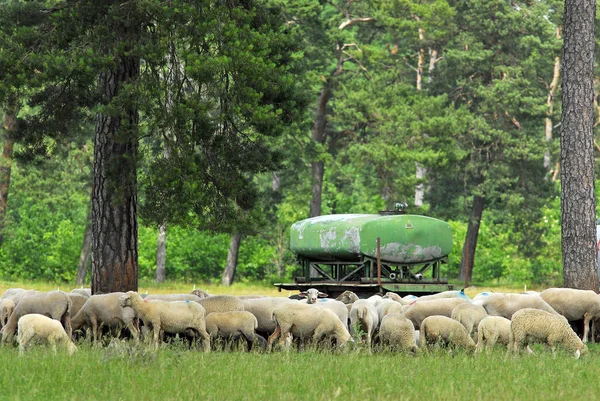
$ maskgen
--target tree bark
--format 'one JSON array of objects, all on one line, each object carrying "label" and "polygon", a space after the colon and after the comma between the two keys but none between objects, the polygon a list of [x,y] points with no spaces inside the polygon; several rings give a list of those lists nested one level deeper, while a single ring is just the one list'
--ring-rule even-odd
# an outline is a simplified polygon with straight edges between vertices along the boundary
[{"label": "tree bark", "polygon": [[11,134],[14,132],[16,123],[16,117],[19,110],[18,101],[14,98],[10,103],[6,111],[3,126],[4,135],[2,136],[3,140],[3,147],[2,158],[0,161],[0,247],[2,246],[3,240],[8,198],[12,168],[12,161],[14,145],[14,140]]},{"label": "tree bark", "polygon": [[78,269],[75,283],[78,287],[84,285],[88,266],[90,261],[92,242],[92,215],[91,210],[88,215],[80,257],[78,265]]},{"label": "tree bark", "polygon": [[[92,201],[93,231],[92,294],[115,292],[138,291],[138,254],[137,197],[137,181],[136,174],[138,145],[137,141],[138,113],[137,108],[131,107],[116,115],[108,114],[99,114],[97,118],[94,155],[94,179]],[[140,60],[134,56],[121,56],[117,62],[116,70],[101,74],[99,82],[104,93],[104,100],[108,102],[118,95],[124,84],[134,81],[140,73]]]},{"label": "tree bark", "polygon": [[[314,141],[322,145],[326,142],[327,113],[326,108],[332,93],[331,86],[329,79],[320,93],[317,110],[315,118],[315,122],[312,129],[311,136]],[[310,217],[321,216],[322,198],[322,190],[324,171],[324,161],[311,161],[312,181],[312,194],[310,206]]]},{"label": "tree bark", "polygon": [[598,269],[596,255],[596,232],[593,127],[594,110],[593,105],[594,87],[593,87],[595,4],[595,0],[566,0],[564,12],[563,76],[562,83],[562,125],[560,158],[561,172],[561,198],[563,271],[565,287],[598,291]]},{"label": "tree bark", "polygon": [[236,271],[237,264],[238,260],[239,250],[241,243],[242,235],[239,233],[235,233],[231,236],[230,243],[230,247],[228,253],[226,265],[222,277],[222,285],[229,286],[233,283]]},{"label": "tree bark", "polygon": [[468,273],[469,281],[471,281],[474,264],[474,260],[478,239],[478,235],[485,201],[483,197],[476,194],[473,199],[473,204],[465,241],[463,246],[461,263],[460,267],[459,280],[464,280],[467,276],[467,269]]},{"label": "tree bark", "polygon": [[159,227],[158,231],[157,246],[156,262],[155,279],[154,277],[156,283],[164,283],[166,276],[166,237],[167,231],[166,224],[162,223]]}]

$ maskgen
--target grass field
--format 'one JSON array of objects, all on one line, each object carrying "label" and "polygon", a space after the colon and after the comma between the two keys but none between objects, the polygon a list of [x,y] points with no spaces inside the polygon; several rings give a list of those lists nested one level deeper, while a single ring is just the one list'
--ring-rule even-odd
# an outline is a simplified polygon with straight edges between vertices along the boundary
[{"label": "grass field", "polygon": [[156,351],[146,348],[122,344],[115,347],[93,348],[83,345],[72,358],[60,352],[56,355],[47,349],[35,349],[21,358],[15,348],[0,348],[0,399],[5,400],[296,400],[552,400],[597,399],[600,391],[600,347],[591,347],[591,354],[579,361],[559,353],[556,358],[544,351],[537,356],[506,357],[505,352],[499,349],[488,355],[468,355],[458,352],[453,356],[441,349],[420,356],[386,353],[371,354],[356,350],[343,353],[333,353],[312,351],[264,354],[233,352],[215,352],[207,354],[174,346],[166,346]]}]

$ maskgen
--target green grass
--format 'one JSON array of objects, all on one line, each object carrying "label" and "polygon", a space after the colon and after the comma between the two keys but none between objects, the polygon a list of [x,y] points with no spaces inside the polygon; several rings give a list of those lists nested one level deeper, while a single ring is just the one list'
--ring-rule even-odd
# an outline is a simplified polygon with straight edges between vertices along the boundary
[{"label": "green grass", "polygon": [[232,352],[215,352],[207,354],[173,346],[166,346],[157,351],[121,343],[115,347],[93,348],[83,344],[75,356],[69,357],[60,352],[56,355],[44,348],[34,349],[23,357],[19,357],[16,348],[4,347],[0,349],[0,399],[13,400],[298,400],[545,400],[596,399],[600,389],[600,346],[592,346],[590,355],[578,361],[560,352],[555,359],[549,352],[541,352],[536,356],[507,357],[501,348],[488,355],[468,355],[458,352],[452,357],[444,348],[417,356],[383,352],[370,355],[363,350],[333,353],[310,350],[302,352],[278,352],[267,354]]}]

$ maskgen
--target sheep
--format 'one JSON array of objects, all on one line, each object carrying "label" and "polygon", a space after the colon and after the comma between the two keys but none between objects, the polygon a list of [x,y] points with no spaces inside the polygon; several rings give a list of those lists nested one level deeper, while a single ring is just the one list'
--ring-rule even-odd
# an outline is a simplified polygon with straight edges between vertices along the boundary
[{"label": "sheep", "polygon": [[450,317],[455,320],[459,322],[464,326],[470,336],[474,328],[476,331],[481,320],[487,316],[487,312],[482,306],[469,303],[465,303],[458,305],[453,309]]},{"label": "sheep", "polygon": [[583,290],[567,288],[551,288],[545,290],[540,293],[541,298],[545,301],[557,312],[565,317],[569,322],[583,319],[584,329],[582,339],[584,343],[588,341],[589,323],[600,317],[600,296],[593,291],[589,290]]},{"label": "sheep", "polygon": [[337,300],[346,304],[350,304],[358,300],[359,298],[354,292],[347,290],[337,297],[336,300]]},{"label": "sheep", "polygon": [[14,310],[15,306],[16,306],[14,300],[10,298],[2,298],[4,299],[0,299],[0,328],[6,325],[8,319]]},{"label": "sheep", "polygon": [[463,325],[456,321],[446,316],[440,316],[434,315],[426,318],[422,321],[420,329],[420,348],[425,349],[428,343],[434,343],[441,340],[445,343],[464,348],[470,351],[475,351],[476,345],[473,340],[468,334]]},{"label": "sheep", "polygon": [[258,324],[257,332],[258,332],[267,336],[271,335],[276,329],[276,323],[272,319],[272,314],[274,309],[284,303],[293,303],[296,302],[284,297],[266,297],[268,298],[250,299],[242,300],[243,304],[244,310],[250,312],[257,318]]},{"label": "sheep", "polygon": [[385,299],[376,306],[376,310],[378,315],[378,320],[381,325],[383,318],[387,315],[391,313],[398,313],[404,316],[403,307],[399,302],[394,301],[390,299]]},{"label": "sheep", "polygon": [[[280,336],[282,342],[291,337],[297,337],[303,342],[308,339],[318,341],[325,336],[328,340],[335,339],[339,348],[352,339],[348,331],[333,312],[329,309],[317,308],[307,304],[294,302],[282,304],[273,310],[272,317],[276,323],[276,328],[272,335],[268,338],[268,349],[271,350],[273,344]],[[287,346],[289,349],[289,342]]]},{"label": "sheep", "polygon": [[137,324],[135,313],[132,308],[125,308],[121,307],[119,299],[125,293],[121,292],[115,292],[113,293],[92,295],[87,300],[80,310],[72,319],[73,330],[78,330],[82,328],[91,328],[92,332],[92,342],[98,342],[100,335],[99,328],[104,327],[120,332],[123,327],[127,327],[136,342],[139,338],[139,330]]},{"label": "sheep", "polygon": [[[71,316],[76,316],[79,311],[87,301],[90,298],[85,296],[78,293],[74,293],[72,292],[70,293],[66,293],[69,298],[71,299],[72,303]],[[73,320],[72,318],[71,321]]]},{"label": "sheep", "polygon": [[23,297],[17,304],[13,312],[10,316],[6,324],[1,331],[3,337],[2,342],[7,343],[12,342],[17,329],[17,322],[22,316],[33,313],[43,314],[61,322],[67,333],[70,337],[72,333],[71,318],[72,301],[66,293],[59,291],[51,291],[51,292],[35,294]]},{"label": "sheep", "polygon": [[478,338],[476,352],[482,352],[484,345],[487,351],[497,343],[507,346],[509,343],[511,327],[511,322],[510,320],[500,316],[488,316],[481,320],[478,326]]},{"label": "sheep", "polygon": [[382,297],[385,299],[389,299],[397,302],[403,305],[408,305],[410,302],[402,298],[397,294],[392,292],[388,292]]},{"label": "sheep", "polygon": [[243,311],[244,307],[243,301],[238,298],[234,296],[228,295],[217,295],[200,299],[198,302],[205,310],[207,315],[214,312]]},{"label": "sheep", "polygon": [[502,316],[508,319],[511,319],[513,314],[520,309],[529,308],[533,308],[543,310],[554,314],[558,314],[541,296],[533,294],[517,294],[491,293],[488,295],[478,295],[473,303],[483,306],[489,315],[496,316]]},{"label": "sheep", "polygon": [[382,345],[387,345],[394,349],[408,350],[415,353],[418,349],[415,337],[415,331],[413,323],[402,314],[396,313],[390,313],[383,317],[380,327],[378,335]]},{"label": "sheep", "polygon": [[348,322],[349,312],[347,306],[341,302],[336,300],[328,299],[322,299],[313,304],[313,305],[317,307],[328,309],[334,312],[347,329],[348,327]]},{"label": "sheep", "polygon": [[258,326],[258,322],[256,318],[252,313],[245,311],[230,311],[221,313],[217,312],[213,312],[206,316],[206,330],[212,340],[217,337],[227,340],[242,337],[247,341],[249,350],[252,346],[257,341],[262,348],[266,348],[266,339],[259,335],[257,335],[255,331]]},{"label": "sheep", "polygon": [[553,354],[555,353],[556,347],[560,345],[568,352],[573,353],[576,359],[583,355],[587,354],[588,350],[586,346],[572,329],[565,318],[562,316],[541,310],[530,308],[525,308],[514,313],[511,322],[511,331],[509,340],[508,351],[518,354],[521,348],[524,344],[528,346],[533,342],[542,342],[551,347]]},{"label": "sheep", "polygon": [[206,298],[210,296],[207,292],[201,290],[195,289],[190,293],[197,296],[201,298]]},{"label": "sheep", "polygon": [[59,321],[50,318],[44,315],[33,313],[22,316],[18,321],[18,332],[17,341],[19,345],[19,354],[22,356],[32,341],[42,341],[50,345],[55,353],[57,349],[57,343],[65,346],[69,355],[71,355],[78,349]]},{"label": "sheep", "polygon": [[154,343],[158,348],[159,336],[162,329],[165,333],[170,333],[174,334],[194,332],[194,334],[201,337],[203,347],[206,352],[210,351],[210,337],[206,331],[205,314],[205,309],[199,303],[191,301],[171,301],[173,302],[158,300],[148,301],[143,299],[137,292],[129,291],[119,297],[119,300],[122,307],[131,307],[139,318],[143,321],[145,325],[153,328],[153,339]]},{"label": "sheep", "polygon": [[184,301],[188,300],[190,301],[199,302],[201,298],[199,296],[192,294],[150,294],[142,297],[147,300],[153,300],[176,301]]},{"label": "sheep", "polygon": [[306,298],[308,304],[312,304],[316,302],[317,302],[318,298],[324,298],[328,297],[328,294],[322,292],[314,288],[311,288],[307,290],[299,293],[298,296],[301,298]]},{"label": "sheep", "polygon": [[366,342],[370,349],[371,345],[371,340],[379,324],[378,314],[372,301],[360,299],[353,303],[352,308],[350,313],[351,331],[352,332],[358,328],[366,334]]},{"label": "sheep", "polygon": [[[445,291],[439,293],[428,295],[421,296],[417,298],[419,301],[430,300],[450,298],[461,298],[466,300],[470,300],[468,296],[464,292],[464,290],[459,291],[455,290]],[[412,301],[406,297],[408,301]],[[414,297],[412,300],[415,300]]]},{"label": "sheep", "polygon": [[75,289],[71,290],[71,293],[74,293],[79,294],[84,296],[89,297],[93,294],[91,294],[91,289],[87,288],[77,288],[79,289]]},{"label": "sheep", "polygon": [[434,315],[441,315],[450,318],[453,309],[460,304],[469,302],[463,298],[456,297],[454,298],[448,298],[428,300],[418,300],[407,306],[403,307],[406,317],[412,321],[416,329],[420,328],[422,322],[426,317]]}]

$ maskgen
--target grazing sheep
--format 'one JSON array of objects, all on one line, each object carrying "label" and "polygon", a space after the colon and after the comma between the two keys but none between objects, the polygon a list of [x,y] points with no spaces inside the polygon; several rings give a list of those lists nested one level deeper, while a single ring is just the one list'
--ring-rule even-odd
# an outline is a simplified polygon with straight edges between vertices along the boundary
[{"label": "grazing sheep", "polygon": [[465,298],[456,297],[454,298],[447,298],[428,300],[424,301],[420,299],[407,306],[404,306],[404,312],[406,317],[412,321],[416,329],[420,329],[421,323],[423,320],[429,316],[436,315],[441,315],[450,318],[453,310],[456,306],[468,302]]},{"label": "grazing sheep", "polygon": [[283,304],[274,309],[272,317],[276,323],[276,329],[268,340],[268,349],[272,349],[272,344],[281,336],[281,342],[286,341],[290,337],[296,337],[302,342],[311,339],[316,342],[325,337],[329,344],[330,339],[335,339],[338,347],[342,346],[351,339],[349,332],[332,311],[328,309],[318,308],[307,304],[294,302]]},{"label": "grazing sheep", "polygon": [[459,322],[464,326],[470,336],[474,328],[476,332],[481,320],[487,316],[487,312],[482,306],[469,303],[464,303],[457,306],[453,309],[450,317],[455,320]]},{"label": "grazing sheep", "polygon": [[388,292],[382,297],[385,299],[389,299],[398,302],[403,305],[408,305],[410,302],[406,300],[405,300],[397,294],[392,292]]},{"label": "grazing sheep", "polygon": [[470,299],[464,292],[464,290],[456,291],[458,290],[453,290],[449,291],[444,291],[439,293],[428,295],[418,297],[418,301],[431,300],[450,298],[461,298],[470,301]]},{"label": "grazing sheep", "polygon": [[541,298],[545,301],[557,312],[562,315],[570,322],[583,319],[584,329],[582,338],[583,342],[587,342],[590,322],[600,318],[600,296],[593,291],[589,290],[583,290],[567,288],[551,288],[545,290],[540,293]]},{"label": "grazing sheep", "polygon": [[192,294],[150,294],[142,297],[147,300],[152,300],[175,301],[184,301],[188,300],[190,301],[199,302],[201,298],[199,296]]},{"label": "grazing sheep", "polygon": [[0,299],[0,328],[6,325],[8,319],[14,310],[15,306],[16,306],[14,300],[10,298],[2,298],[4,299]]},{"label": "grazing sheep", "polygon": [[30,344],[35,341],[39,341],[47,343],[53,350],[56,354],[57,344],[61,344],[65,346],[69,355],[72,355],[77,349],[70,337],[65,331],[60,322],[40,314],[33,313],[22,316],[18,322],[18,332],[17,341],[19,345],[19,354],[22,355]]},{"label": "grazing sheep", "polygon": [[404,316],[403,306],[399,302],[389,299],[385,299],[379,303],[376,307],[376,312],[377,310],[379,324],[381,325],[383,318],[387,315],[391,313],[396,313],[400,314]]},{"label": "grazing sheep", "polygon": [[348,325],[349,312],[347,306],[341,302],[336,300],[330,299],[322,299],[315,302],[317,303],[311,304],[317,307],[328,309],[334,312],[347,329]]},{"label": "grazing sheep", "polygon": [[358,300],[359,298],[354,292],[347,290],[337,297],[336,300],[337,300],[344,303],[345,304],[350,304]]},{"label": "grazing sheep", "polygon": [[557,346],[560,346],[568,352],[572,353],[577,360],[582,354],[587,354],[588,350],[586,346],[572,329],[565,318],[559,315],[537,309],[529,308],[525,308],[514,313],[511,322],[511,333],[508,347],[508,351],[518,354],[522,346],[537,342],[541,342],[551,347],[554,354]]},{"label": "grazing sheep", "polygon": [[324,298],[328,297],[328,294],[322,292],[314,288],[311,288],[307,290],[299,293],[298,296],[301,298],[306,298],[308,304],[312,304],[316,302],[317,302],[318,298]]},{"label": "grazing sheep", "polygon": [[350,313],[351,331],[354,335],[354,332],[357,328],[365,333],[367,345],[371,348],[371,340],[379,324],[378,314],[373,302],[363,299],[359,299],[352,304],[352,308]]},{"label": "grazing sheep", "polygon": [[434,343],[441,341],[445,343],[464,348],[470,351],[475,350],[476,346],[473,340],[468,334],[463,325],[456,321],[446,316],[429,316],[422,321],[420,332],[420,346],[422,349],[426,348],[427,344]]},{"label": "grazing sheep", "polygon": [[1,332],[3,336],[2,342],[7,343],[12,342],[17,329],[17,322],[22,316],[33,313],[45,315],[61,322],[67,333],[70,337],[72,333],[71,318],[72,301],[66,293],[59,291],[53,291],[42,293],[26,296],[20,299]]},{"label": "grazing sheep", "polygon": [[74,289],[70,292],[73,293],[79,294],[84,296],[89,297],[93,294],[91,294],[91,289],[87,288],[77,288],[79,289]]},{"label": "grazing sheep", "polygon": [[513,314],[520,309],[531,308],[543,310],[554,314],[558,314],[541,296],[534,294],[516,294],[494,293],[489,293],[489,295],[478,295],[473,303],[483,306],[489,315],[494,316],[502,316],[508,319],[511,319]]},{"label": "grazing sheep", "polygon": [[206,298],[210,296],[207,292],[200,290],[196,289],[192,291],[191,294],[195,295],[201,298]]},{"label": "grazing sheep", "polygon": [[171,301],[173,302],[158,300],[148,301],[143,299],[137,292],[129,291],[125,294],[120,296],[119,299],[122,307],[131,307],[146,326],[153,328],[153,341],[158,348],[159,336],[162,329],[166,333],[174,334],[194,332],[195,336],[200,336],[202,340],[202,344],[205,351],[210,351],[210,337],[206,331],[205,314],[205,310],[199,303],[191,301]]},{"label": "grazing sheep", "polygon": [[218,295],[214,296],[209,296],[209,297],[200,299],[198,303],[203,306],[206,312],[206,315],[215,312],[242,311],[244,310],[244,306],[243,301],[238,298],[234,296],[228,295]]},{"label": "grazing sheep", "polygon": [[415,335],[415,331],[413,323],[401,314],[395,313],[388,314],[382,319],[378,335],[382,345],[390,346],[392,349],[407,350],[414,352],[418,350]]},{"label": "grazing sheep", "polygon": [[100,334],[99,328],[106,327],[110,330],[120,334],[122,328],[126,327],[136,341],[139,339],[139,330],[137,325],[135,313],[132,308],[122,308],[120,304],[119,297],[125,294],[122,292],[115,292],[106,294],[98,294],[90,296],[77,314],[72,319],[73,330],[88,329],[92,329],[92,339],[95,343],[99,340]]},{"label": "grazing sheep", "polygon": [[222,313],[215,312],[206,316],[206,329],[212,340],[217,337],[226,340],[236,339],[242,337],[247,341],[249,351],[256,341],[263,349],[266,348],[266,339],[259,335],[257,335],[255,331],[258,326],[257,318],[252,313],[245,311],[231,311]]},{"label": "grazing sheep", "polygon": [[273,321],[272,316],[274,309],[285,303],[294,303],[294,301],[284,297],[265,297],[267,298],[249,299],[242,300],[245,311],[252,313],[257,318],[258,324],[257,332],[266,336],[272,335],[276,328],[276,323]]},{"label": "grazing sheep", "polygon": [[507,346],[509,344],[511,327],[511,322],[510,320],[500,316],[488,316],[481,320],[478,326],[478,339],[476,351],[480,353],[485,345],[487,351],[497,343]]}]

